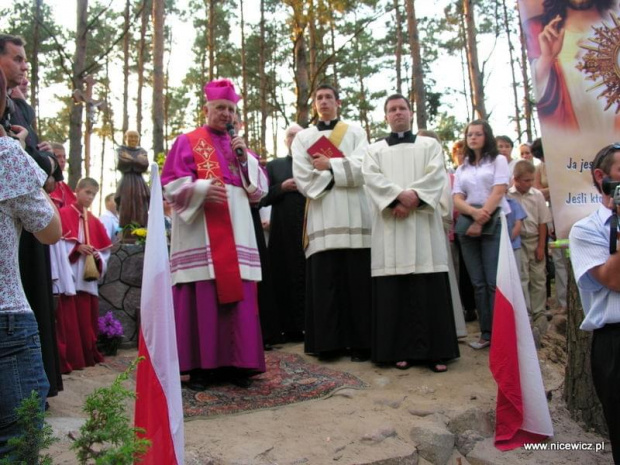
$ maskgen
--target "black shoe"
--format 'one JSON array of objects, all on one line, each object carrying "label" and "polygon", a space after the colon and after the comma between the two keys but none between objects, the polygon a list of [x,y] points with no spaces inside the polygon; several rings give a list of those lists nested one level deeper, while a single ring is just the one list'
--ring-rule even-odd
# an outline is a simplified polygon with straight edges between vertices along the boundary
[{"label": "black shoe", "polygon": [[364,362],[369,360],[370,358],[370,351],[367,349],[351,349],[350,354],[352,363],[353,362]]},{"label": "black shoe", "polygon": [[186,385],[190,390],[198,392],[202,392],[206,390],[207,388],[207,383],[203,380],[194,380],[190,379],[190,381],[188,381]]},{"label": "black shoe", "polygon": [[208,372],[204,370],[200,369],[195,369],[190,372],[190,378],[186,385],[189,389],[194,391],[201,392],[206,390],[208,386]]},{"label": "black shoe", "polygon": [[230,379],[230,383],[238,387],[243,388],[248,388],[252,385],[252,381],[253,380],[248,377],[235,377]]},{"label": "black shoe", "polygon": [[264,349],[264,351],[272,351],[273,349],[273,345],[269,343],[265,343],[263,347]]},{"label": "black shoe", "polygon": [[319,361],[332,361],[336,359],[341,356],[341,352],[338,348],[337,350],[323,351],[319,353],[318,357]]}]

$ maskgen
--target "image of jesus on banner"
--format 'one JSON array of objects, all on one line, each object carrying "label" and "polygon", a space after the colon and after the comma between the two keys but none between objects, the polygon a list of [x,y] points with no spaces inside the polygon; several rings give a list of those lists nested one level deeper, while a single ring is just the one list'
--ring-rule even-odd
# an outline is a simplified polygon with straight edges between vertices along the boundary
[{"label": "image of jesus on banner", "polygon": [[620,80],[618,73],[618,56],[613,56],[620,41],[620,25],[616,0],[521,0],[520,4],[538,111],[541,124],[563,129],[567,132],[595,130],[607,134],[617,132],[620,128],[620,95],[616,90]]}]

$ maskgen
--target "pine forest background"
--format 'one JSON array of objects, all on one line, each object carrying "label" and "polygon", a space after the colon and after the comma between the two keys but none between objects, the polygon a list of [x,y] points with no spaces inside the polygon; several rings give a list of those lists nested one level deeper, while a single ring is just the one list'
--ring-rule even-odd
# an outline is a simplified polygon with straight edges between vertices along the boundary
[{"label": "pine forest background", "polygon": [[31,85],[30,101],[37,115],[37,129],[41,139],[64,143],[69,156],[68,181],[72,188],[86,174],[102,181],[102,194],[113,192],[119,175],[115,171],[115,149],[128,128],[142,133],[142,145],[160,161],[177,135],[202,124],[203,84],[213,78],[231,77],[244,97],[241,106],[248,146],[267,159],[286,155],[282,141],[285,128],[295,121],[305,127],[315,119],[311,106],[312,90],[321,83],[335,84],[341,91],[343,117],[361,124],[371,141],[386,134],[382,100],[395,91],[410,97],[415,107],[414,127],[437,131],[447,148],[461,136],[465,122],[475,118],[487,118],[498,133],[506,133],[516,144],[537,138],[537,126],[531,96],[529,72],[517,5],[515,0],[281,0],[16,0],[0,9],[0,31],[25,37]]}]

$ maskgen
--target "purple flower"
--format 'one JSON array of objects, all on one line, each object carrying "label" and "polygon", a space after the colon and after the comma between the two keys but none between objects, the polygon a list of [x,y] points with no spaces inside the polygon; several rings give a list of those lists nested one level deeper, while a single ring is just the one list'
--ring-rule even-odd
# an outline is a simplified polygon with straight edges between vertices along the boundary
[{"label": "purple flower", "polygon": [[111,311],[108,311],[104,316],[98,318],[98,323],[99,335],[103,337],[110,338],[115,338],[123,336],[123,328],[120,322],[116,319]]}]

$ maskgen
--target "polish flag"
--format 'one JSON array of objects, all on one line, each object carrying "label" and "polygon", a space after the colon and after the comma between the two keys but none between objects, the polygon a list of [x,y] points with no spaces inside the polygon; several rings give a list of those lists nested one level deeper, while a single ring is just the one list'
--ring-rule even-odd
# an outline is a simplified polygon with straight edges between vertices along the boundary
[{"label": "polish flag", "polygon": [[502,230],[500,243],[496,290],[493,319],[492,341],[489,360],[491,372],[498,386],[496,413],[496,425],[495,446],[502,451],[511,450],[521,446],[525,443],[541,442],[554,434],[540,369],[516,262],[508,234],[505,216],[502,213]]},{"label": "polish flag", "polygon": [[141,320],[139,338],[139,355],[146,359],[138,364],[136,385],[135,426],[145,429],[143,436],[151,441],[151,446],[140,463],[180,465],[184,463],[184,430],[180,374],[177,350],[174,313],[163,209],[162,189],[157,163],[151,163],[151,191],[148,221],[148,232],[145,249],[141,298]]}]

